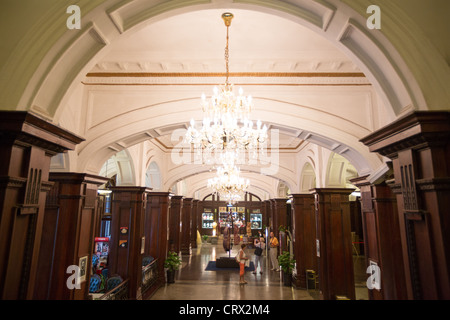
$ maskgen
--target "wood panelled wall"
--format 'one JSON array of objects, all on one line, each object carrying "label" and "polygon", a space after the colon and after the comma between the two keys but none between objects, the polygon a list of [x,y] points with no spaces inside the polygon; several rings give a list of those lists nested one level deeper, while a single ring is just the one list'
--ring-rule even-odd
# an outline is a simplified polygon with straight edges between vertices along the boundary
[{"label": "wood panelled wall", "polygon": [[52,185],[49,181],[49,172],[51,157],[59,153],[74,149],[83,139],[28,112],[22,111],[0,111],[0,153],[2,157],[0,164],[0,299],[33,299],[35,288],[38,277],[38,263],[45,208],[46,196]]},{"label": "wood panelled wall", "polygon": [[406,115],[361,140],[369,149],[391,159],[393,164],[394,179],[390,184],[397,200],[399,232],[403,259],[403,269],[406,280],[406,295],[408,299],[450,299],[450,234],[449,230],[450,218],[448,211],[450,204],[450,111],[435,111],[431,112],[417,111]]},{"label": "wood panelled wall", "polygon": [[170,209],[169,224],[169,241],[168,239],[169,250],[177,253],[178,255],[181,251],[181,227],[183,202],[183,196],[172,196],[171,199]]},{"label": "wood panelled wall", "polygon": [[291,222],[294,246],[294,256],[296,260],[297,269],[296,275],[294,278],[294,285],[299,288],[307,288],[306,270],[311,270],[318,271],[317,265],[316,244],[316,228],[314,200],[314,195],[310,194],[291,194],[290,196],[292,209]]},{"label": "wood panelled wall", "polygon": [[329,300],[334,300],[343,297],[350,299],[355,299],[354,275],[352,253],[351,224],[350,216],[349,195],[355,189],[321,188],[316,188],[313,192],[315,199],[316,233],[318,250],[319,288],[319,293],[322,299]]},{"label": "wood panelled wall", "polygon": [[192,221],[191,217],[193,205],[193,198],[184,198],[183,201],[182,223],[181,228],[181,253],[184,255],[190,255],[192,247],[191,246],[191,231]]},{"label": "wood panelled wall", "polygon": [[164,261],[169,249],[168,245],[169,223],[170,193],[166,192],[150,192],[147,196],[147,203],[144,232],[145,242],[144,254],[146,254],[158,259],[159,279],[158,277],[159,285],[163,285],[165,281],[164,270]]},{"label": "wood panelled wall", "polygon": [[367,176],[351,180],[351,182],[361,190],[361,210],[364,229],[364,249],[367,267],[374,263],[380,268],[381,282],[381,288],[368,290],[370,300],[393,300],[406,298],[406,289],[401,245],[400,230],[396,198],[391,188],[386,182],[390,180],[390,176],[383,178],[380,182],[372,184],[367,180]]},{"label": "wood panelled wall", "polygon": [[[90,269],[94,247],[95,231],[100,213],[97,209],[97,188],[109,180],[105,178],[87,174],[73,173],[50,173],[49,180],[55,183],[48,193],[46,204],[38,267],[39,277],[36,283],[34,299],[81,300],[87,299],[89,289]],[[86,275],[85,280],[80,283],[80,288],[76,290],[69,288],[66,283],[67,279],[73,272],[67,274],[67,268],[72,265],[80,266],[80,261],[84,258],[86,263],[85,268]]]},{"label": "wood panelled wall", "polygon": [[[51,156],[74,149],[83,139],[27,112],[1,112],[0,119],[0,151],[2,155],[0,170],[0,293],[1,299],[26,299],[41,298],[82,299],[86,297],[86,285],[77,293],[60,290],[68,275],[63,273],[68,264],[78,264],[81,257],[88,256],[88,266],[91,264],[93,230],[98,230],[98,213],[96,209],[96,190],[103,178],[77,173],[49,174]],[[370,299],[450,299],[450,217],[448,210],[450,202],[450,112],[419,112],[406,115],[361,140],[370,150],[392,160],[393,176],[370,182],[371,177],[361,177],[352,181],[361,189],[361,216],[366,264],[374,262],[381,268],[381,290],[369,292]],[[322,299],[335,299],[340,295],[354,299],[354,293],[351,239],[351,225],[359,222],[350,218],[348,196],[351,190],[313,189],[314,207],[310,195],[292,195],[291,210],[284,199],[275,199],[258,202],[266,224],[277,233],[279,225],[290,225],[294,238],[294,245],[299,277],[295,280],[300,288],[305,285],[304,272],[307,268],[318,269],[320,290]],[[112,233],[110,251],[110,273],[117,273],[130,280],[130,298],[139,298],[143,255],[150,254],[163,261],[170,246],[187,255],[195,244],[194,237],[204,203],[190,198],[172,197],[167,193],[152,193],[148,188],[134,187],[114,187],[113,191],[112,210]],[[310,228],[315,223],[315,234]],[[54,243],[52,250],[46,248]]]},{"label": "wood panelled wall", "polygon": [[139,299],[141,296],[143,250],[145,245],[143,242],[147,200],[148,193],[151,189],[143,187],[123,187],[111,187],[112,192],[111,209],[112,214],[110,247],[109,260],[109,272],[111,275],[118,274],[124,279],[129,279],[129,299]]}]

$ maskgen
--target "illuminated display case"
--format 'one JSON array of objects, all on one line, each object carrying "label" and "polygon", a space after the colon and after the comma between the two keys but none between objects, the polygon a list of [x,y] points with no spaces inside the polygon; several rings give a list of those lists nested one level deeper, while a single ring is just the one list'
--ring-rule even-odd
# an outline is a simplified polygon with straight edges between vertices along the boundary
[{"label": "illuminated display case", "polygon": [[225,227],[230,225],[231,220],[229,215],[228,208],[226,207],[219,207],[219,224],[220,228],[225,228]]},{"label": "illuminated display case", "polygon": [[202,228],[207,229],[212,229],[213,227],[214,218],[214,214],[210,212],[206,212],[202,214]]},{"label": "illuminated display case", "polygon": [[[219,207],[219,224],[221,228],[230,227],[232,222],[234,226],[240,227],[245,226],[245,207]],[[230,214],[230,210],[231,212],[231,217]]]},{"label": "illuminated display case", "polygon": [[250,218],[251,228],[252,230],[257,229],[262,229],[262,214],[260,213],[252,213],[251,215],[250,213]]}]

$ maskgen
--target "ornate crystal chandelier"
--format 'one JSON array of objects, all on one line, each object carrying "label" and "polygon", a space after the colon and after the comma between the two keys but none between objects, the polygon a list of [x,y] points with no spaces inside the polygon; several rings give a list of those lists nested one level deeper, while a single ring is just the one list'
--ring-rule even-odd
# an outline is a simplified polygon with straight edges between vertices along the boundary
[{"label": "ornate crystal chandelier", "polygon": [[197,152],[197,156],[201,155],[203,162],[210,163],[213,153],[233,150],[246,151],[244,150],[253,151],[253,157],[256,158],[258,150],[263,150],[267,137],[267,127],[262,125],[261,121],[254,122],[248,119],[253,105],[251,96],[243,96],[243,91],[241,87],[238,95],[234,95],[233,85],[229,83],[229,50],[228,46],[229,34],[228,30],[233,16],[231,13],[224,13],[222,17],[227,28],[226,46],[225,51],[226,73],[226,82],[220,88],[214,87],[213,94],[209,102],[204,94],[202,96],[202,109],[205,114],[201,128],[197,129],[195,125],[195,121],[192,119],[186,134],[186,141],[192,145]]},{"label": "ornate crystal chandelier", "polygon": [[207,186],[213,190],[213,193],[219,194],[219,196],[229,202],[238,200],[240,197],[239,195],[245,192],[248,187],[250,183],[248,179],[240,178],[240,171],[238,167],[233,164],[223,164],[225,165],[217,168],[217,176],[211,179],[208,179],[208,184]]},{"label": "ornate crystal chandelier", "polygon": [[242,196],[240,195],[242,194],[227,194],[220,198],[226,201],[226,202],[230,204],[234,204],[240,200]]}]

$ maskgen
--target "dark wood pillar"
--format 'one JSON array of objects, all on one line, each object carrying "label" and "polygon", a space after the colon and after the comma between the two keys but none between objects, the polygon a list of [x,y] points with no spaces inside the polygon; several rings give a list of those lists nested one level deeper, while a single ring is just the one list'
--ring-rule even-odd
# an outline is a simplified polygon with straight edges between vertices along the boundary
[{"label": "dark wood pillar", "polygon": [[448,210],[450,203],[450,112],[446,111],[425,112],[417,111],[406,115],[361,140],[373,152],[377,152],[393,161],[394,179],[392,186],[397,198],[400,232],[408,299],[450,299],[450,217]]},{"label": "dark wood pillar", "polygon": [[[202,214],[204,211],[204,202],[200,200],[198,201],[197,214],[197,231],[198,229],[201,235],[202,223]],[[219,225],[217,227],[217,232],[218,236],[221,232],[221,229]]]},{"label": "dark wood pillar", "polygon": [[181,250],[181,226],[180,228],[182,214],[183,200],[183,196],[172,196],[171,199],[170,211],[169,224],[169,250],[175,252],[179,254]]},{"label": "dark wood pillar", "polygon": [[[54,184],[47,197],[38,267],[39,276],[35,290],[35,299],[83,300],[88,298],[92,256],[94,249],[94,240],[96,223],[98,219],[97,202],[97,190],[99,186],[107,182],[107,178],[81,173],[50,173],[49,178]],[[66,283],[68,278],[73,272],[67,273],[67,268],[72,265],[80,266],[80,274],[83,278],[79,288],[69,288]]]},{"label": "dark wood pillar", "polygon": [[166,258],[168,250],[169,213],[170,193],[166,192],[149,192],[147,196],[147,201],[144,232],[145,242],[145,248],[144,253],[158,260],[158,264],[159,284],[163,284],[165,281],[164,268],[164,262]]},{"label": "dark wood pillar", "polygon": [[373,264],[380,268],[380,280],[381,289],[372,288],[368,288],[369,295],[369,299],[374,300],[402,300],[406,298],[405,281],[398,214],[396,198],[391,189],[384,180],[372,185],[364,176],[350,181],[361,190],[361,210],[363,227],[364,243],[364,249],[366,260],[366,268]]},{"label": "dark wood pillar", "polygon": [[109,259],[110,275],[119,274],[124,280],[129,278],[129,299],[141,299],[142,271],[142,258],[144,253],[143,248],[145,214],[147,197],[151,189],[145,187],[123,186],[109,187],[112,191],[112,213],[110,251]]},{"label": "dark wood pillar", "polygon": [[284,198],[277,198],[272,200],[274,211],[273,217],[275,217],[274,232],[275,236],[277,236],[280,244],[279,249],[279,253],[280,255],[283,251],[288,251],[287,244],[286,232],[279,232],[279,229],[282,225],[284,229],[288,226],[287,215],[287,203],[286,203],[288,199]]},{"label": "dark wood pillar", "polygon": [[[270,228],[270,200],[264,200],[262,204],[262,210],[263,228],[265,226]],[[265,231],[266,230],[263,230],[263,234]]]},{"label": "dark wood pillar", "polygon": [[190,255],[191,253],[191,226],[192,222],[191,217],[193,202],[193,198],[184,198],[183,201],[182,225],[181,240],[181,251],[183,255]]},{"label": "dark wood pillar", "polygon": [[315,197],[316,229],[318,252],[319,282],[320,298],[326,300],[334,300],[341,296],[350,299],[355,299],[354,274],[353,268],[350,211],[349,204],[349,196],[355,189],[333,188],[316,188],[312,190]]},{"label": "dark wood pillar", "polygon": [[269,210],[270,214],[269,215],[270,231],[273,231],[275,236],[279,235],[278,234],[278,227],[276,219],[275,211],[274,200],[273,199],[269,199]]},{"label": "dark wood pillar", "polygon": [[192,203],[191,224],[191,248],[197,248],[197,232],[198,224],[197,226],[198,220],[198,204],[199,200],[195,199],[193,199]]},{"label": "dark wood pillar", "polygon": [[83,139],[30,113],[23,111],[0,111],[0,208],[1,212],[0,221],[0,299],[33,299],[36,280],[39,276],[38,271],[38,262],[44,215],[46,196],[52,185],[48,180],[51,157],[59,153],[74,149]]},{"label": "dark wood pillar", "polygon": [[292,229],[294,248],[294,256],[296,260],[297,273],[293,280],[294,280],[294,286],[300,288],[307,288],[306,270],[313,270],[317,272],[316,239],[316,227],[314,205],[314,196],[310,194],[291,194],[290,197],[291,201],[292,219]]}]

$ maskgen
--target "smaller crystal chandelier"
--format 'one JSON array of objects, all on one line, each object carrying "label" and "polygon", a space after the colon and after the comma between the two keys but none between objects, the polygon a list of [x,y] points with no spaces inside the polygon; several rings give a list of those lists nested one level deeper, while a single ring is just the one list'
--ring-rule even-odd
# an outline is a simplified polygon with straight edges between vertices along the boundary
[{"label": "smaller crystal chandelier", "polygon": [[227,28],[226,46],[225,50],[226,72],[226,80],[224,85],[214,88],[213,95],[209,101],[203,93],[202,98],[202,109],[204,113],[203,125],[201,129],[195,128],[195,121],[192,119],[186,134],[186,141],[191,144],[202,158],[204,162],[210,161],[213,152],[220,152],[232,150],[247,151],[253,151],[253,157],[256,158],[258,149],[263,150],[267,137],[267,126],[263,126],[259,120],[255,123],[248,118],[251,111],[253,104],[251,96],[243,96],[243,91],[240,87],[239,95],[235,95],[233,89],[233,85],[229,83],[229,68],[228,29],[234,16],[230,13],[224,13],[222,17]]},{"label": "smaller crystal chandelier", "polygon": [[226,202],[230,204],[234,204],[238,202],[241,198],[241,195],[239,194],[226,194],[225,196],[221,197],[221,200],[225,200]]},{"label": "smaller crystal chandelier", "polygon": [[213,193],[217,194],[222,198],[227,200],[228,202],[235,201],[240,197],[239,195],[245,192],[248,187],[250,183],[248,179],[241,178],[239,168],[234,165],[230,165],[224,164],[224,167],[217,167],[217,176],[211,179],[208,179],[208,184],[207,186],[213,190]]}]

